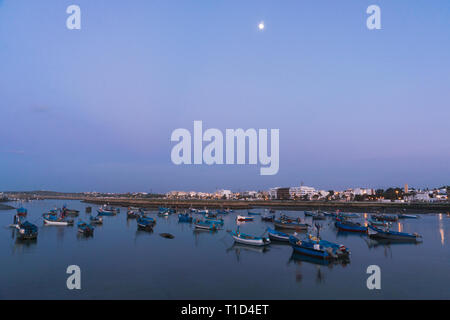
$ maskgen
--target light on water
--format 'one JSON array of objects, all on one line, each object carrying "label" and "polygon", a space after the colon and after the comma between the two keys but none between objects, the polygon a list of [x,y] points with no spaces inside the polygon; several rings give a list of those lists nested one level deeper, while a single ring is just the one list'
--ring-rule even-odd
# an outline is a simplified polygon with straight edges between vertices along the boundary
[{"label": "light on water", "polygon": [[[234,243],[232,238],[226,231],[236,229],[236,214],[247,215],[246,211],[237,211],[223,216],[224,226],[216,232],[194,230],[191,224],[178,222],[177,213],[163,218],[154,213],[148,214],[157,221],[153,232],[138,231],[136,220],[126,218],[126,208],[121,208],[121,212],[115,216],[103,218],[105,224],[96,226],[93,238],[78,235],[76,224],[79,220],[89,221],[89,214],[84,213],[87,206],[93,206],[92,215],[96,214],[96,206],[76,201],[42,200],[22,204],[28,209],[27,219],[39,227],[38,239],[34,242],[21,242],[16,240],[13,229],[5,227],[12,223],[14,211],[0,211],[0,222],[3,227],[0,232],[0,259],[2,266],[0,277],[0,298],[7,299],[234,299],[450,299],[450,292],[442,285],[449,282],[450,254],[445,235],[449,229],[450,218],[441,214],[421,215],[419,219],[403,219],[392,226],[392,230],[412,233],[417,232],[423,236],[423,243],[384,243],[372,240],[363,234],[337,232],[332,219],[317,221],[305,219],[308,224],[320,223],[322,227],[320,234],[323,239],[345,245],[351,252],[349,262],[327,262],[293,253],[292,247],[287,244],[273,242],[265,247],[253,247]],[[80,210],[73,227],[43,226],[42,214],[50,209],[65,205],[69,208]],[[273,228],[273,223],[261,221],[258,215],[253,222],[243,222],[239,224],[242,232],[259,236],[263,235],[267,227]],[[371,265],[378,265],[381,270],[382,290],[367,290],[367,267]],[[81,290],[68,290],[66,286],[67,275],[66,270],[69,265],[78,265],[81,270]],[[282,212],[291,216],[305,218],[302,211]],[[174,239],[161,238],[160,233],[174,234]],[[360,223],[371,214],[361,214]]]}]

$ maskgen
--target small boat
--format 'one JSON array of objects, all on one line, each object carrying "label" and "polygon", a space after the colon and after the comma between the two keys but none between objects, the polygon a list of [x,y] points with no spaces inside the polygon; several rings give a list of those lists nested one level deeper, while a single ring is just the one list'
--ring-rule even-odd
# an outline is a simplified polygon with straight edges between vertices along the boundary
[{"label": "small boat", "polygon": [[375,220],[373,219],[369,219],[368,222],[370,225],[379,226],[384,227],[382,226],[390,225],[390,222],[380,221]]},{"label": "small boat", "polygon": [[316,212],[304,211],[305,217],[312,217],[313,220],[325,220],[326,216],[321,212],[317,211]]},{"label": "small boat", "polygon": [[137,219],[137,223],[138,229],[149,231],[153,230],[153,228],[156,223],[156,221],[152,218],[141,215]]},{"label": "small boat", "polygon": [[231,231],[231,234],[235,242],[248,245],[259,246],[264,246],[270,244],[270,240],[271,239],[262,237],[254,236],[246,234],[240,232],[239,228],[235,231]]},{"label": "small boat", "polygon": [[215,212],[209,212],[205,214],[205,217],[208,218],[213,219],[217,218],[218,214]]},{"label": "small boat", "polygon": [[120,212],[120,210],[116,208],[104,205],[99,209],[98,210],[97,209],[98,215],[103,216],[113,216]]},{"label": "small boat", "polygon": [[398,218],[401,219],[417,219],[420,217],[416,215],[404,214],[398,214]]},{"label": "small boat", "polygon": [[224,224],[224,220],[223,219],[211,218],[205,218],[205,223],[210,223],[210,224],[212,223],[218,225],[222,225]]},{"label": "small boat", "polygon": [[287,242],[289,242],[289,235],[285,233],[277,231],[273,229],[268,228],[267,230],[269,238],[272,240]]},{"label": "small boat", "polygon": [[261,221],[272,222],[274,221],[275,217],[275,215],[262,215],[261,217]]},{"label": "small boat", "polygon": [[197,210],[199,209],[191,208],[189,209],[191,213],[195,213],[199,211]]},{"label": "small boat", "polygon": [[197,213],[199,214],[203,214],[204,215],[209,213],[209,210],[205,210],[207,209],[203,210],[198,210]]},{"label": "small boat", "polygon": [[339,231],[352,232],[357,232],[366,233],[367,231],[367,227],[362,225],[359,223],[338,219],[337,219],[335,223],[335,225],[338,229]]},{"label": "small boat", "polygon": [[398,220],[398,216],[396,215],[386,215],[380,214],[382,215],[371,215],[372,219],[379,221],[383,221],[396,222]]},{"label": "small boat", "polygon": [[132,210],[128,210],[127,213],[127,219],[134,219],[138,217],[138,213],[136,211]]},{"label": "small boat", "polygon": [[296,234],[289,237],[289,242],[293,248],[295,252],[306,255],[319,258],[326,259],[337,259],[343,257],[348,257],[349,252],[344,246],[335,244],[331,242],[311,237],[303,239],[299,239]]},{"label": "small boat", "polygon": [[63,205],[62,211],[65,216],[71,216],[75,217],[79,216],[79,212],[78,210],[70,209],[69,209],[64,206]]},{"label": "small boat", "polygon": [[161,233],[160,236],[168,239],[173,239],[176,237],[172,235],[173,234],[165,233]]},{"label": "small boat", "polygon": [[101,225],[103,224],[103,220],[102,217],[99,216],[93,217],[91,215],[90,219],[90,223],[93,225]]},{"label": "small boat", "polygon": [[15,211],[17,211],[17,215],[20,217],[24,217],[27,216],[27,209],[23,208],[23,207],[19,208]]},{"label": "small boat", "polygon": [[239,222],[246,221],[252,221],[255,219],[252,217],[246,216],[242,216],[238,215],[236,218],[236,221],[241,221]]},{"label": "small boat", "polygon": [[340,212],[336,214],[336,217],[340,217],[346,219],[355,218],[359,218],[360,216],[359,214],[355,213],[350,213]]},{"label": "small boat", "polygon": [[37,239],[38,231],[38,227],[35,225],[27,221],[22,222],[19,220],[16,228],[18,229],[18,238],[21,240],[33,240]]},{"label": "small boat", "polygon": [[411,234],[410,233],[398,232],[389,230],[389,227],[386,227],[384,230],[375,226],[371,225],[369,225],[368,229],[368,233],[369,237],[374,238],[389,240],[406,241],[421,242],[422,238],[419,234],[415,233]]},{"label": "small boat", "polygon": [[91,213],[92,211],[92,207],[89,206],[85,208],[85,212],[87,213]]},{"label": "small boat", "polygon": [[94,231],[94,227],[86,222],[81,221],[79,222],[78,223],[78,232],[83,234],[84,235],[89,236],[93,235]]},{"label": "small boat", "polygon": [[195,220],[194,222],[194,226],[196,229],[200,229],[214,231],[218,230],[218,225],[204,221],[199,220]]},{"label": "small boat", "polygon": [[63,217],[58,217],[57,215],[47,214],[43,216],[44,223],[45,225],[62,226],[70,226],[74,224],[74,221],[72,220],[67,220]]},{"label": "small boat", "polygon": [[295,222],[291,220],[284,220],[278,219],[280,220],[274,220],[274,226],[277,228],[284,229],[303,230],[307,230],[309,226],[308,224],[304,224],[299,222]]},{"label": "small boat", "polygon": [[248,211],[248,215],[261,215],[261,213],[252,211]]},{"label": "small boat", "polygon": [[309,216],[307,217],[312,217],[316,215],[316,213],[311,211],[304,211],[304,213],[305,217]]},{"label": "small boat", "polygon": [[193,217],[186,213],[184,214],[178,214],[179,222],[187,223],[191,223],[193,221]]},{"label": "small boat", "polygon": [[218,210],[216,211],[218,215],[225,215],[229,213],[228,211],[224,210]]}]

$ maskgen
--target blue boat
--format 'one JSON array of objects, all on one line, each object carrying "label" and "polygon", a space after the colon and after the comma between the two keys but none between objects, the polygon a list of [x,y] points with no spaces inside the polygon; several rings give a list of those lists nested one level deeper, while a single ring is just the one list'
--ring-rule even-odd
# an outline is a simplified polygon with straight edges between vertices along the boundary
[{"label": "blue boat", "polygon": [[103,216],[115,216],[120,210],[116,208],[104,205],[99,209],[97,210],[98,214],[98,215]]},{"label": "blue boat", "polygon": [[132,210],[128,210],[127,213],[127,219],[132,219],[137,218],[139,214],[136,211]]},{"label": "blue boat", "polygon": [[79,221],[77,225],[78,225],[78,232],[82,233],[84,235],[88,236],[93,235],[94,231],[95,228],[91,225],[83,221]]},{"label": "blue boat", "polygon": [[289,242],[292,246],[295,252],[309,256],[325,259],[333,259],[344,258],[349,256],[349,252],[344,246],[340,245],[313,237],[302,239],[300,239],[295,235],[289,237]]},{"label": "blue boat", "polygon": [[261,215],[261,213],[252,211],[248,211],[248,215]]},{"label": "blue boat", "polygon": [[356,232],[367,233],[367,227],[362,225],[361,224],[345,220],[337,219],[335,223],[336,229],[337,227],[339,231],[352,232]]},{"label": "blue boat", "polygon": [[19,219],[16,227],[18,230],[18,238],[21,240],[33,240],[37,239],[38,231],[38,227],[35,225],[27,221],[21,222]]},{"label": "blue boat", "polygon": [[368,233],[369,237],[387,240],[402,241],[421,242],[422,238],[419,234],[415,233],[411,234],[411,233],[398,232],[389,230],[389,227],[382,229],[372,225],[369,225],[368,229]]},{"label": "blue boat", "polygon": [[290,235],[273,229],[269,228],[267,230],[269,238],[272,240],[287,242],[289,242],[289,239]]},{"label": "blue boat", "polygon": [[217,214],[219,214],[223,215],[228,214],[228,211],[224,210],[217,210]]},{"label": "blue boat", "polygon": [[103,219],[99,216],[95,216],[97,217],[90,216],[90,223],[93,224],[98,225],[102,225],[103,223]]},{"label": "blue boat", "polygon": [[207,223],[211,224],[222,225],[224,224],[224,220],[223,219],[211,218],[205,218],[204,222]]},{"label": "blue boat", "polygon": [[262,221],[271,222],[273,222],[275,219],[275,215],[262,215],[261,218]]},{"label": "blue boat", "polygon": [[141,215],[137,219],[137,223],[138,229],[149,231],[153,230],[153,228],[156,223],[156,221],[152,218]]},{"label": "blue boat", "polygon": [[218,225],[214,223],[209,222],[200,220],[196,220],[192,223],[194,223],[194,227],[197,229],[200,229],[214,231],[218,230]]},{"label": "blue boat", "polygon": [[192,216],[188,215],[190,214],[184,213],[186,214],[178,214],[179,222],[186,223],[191,223],[193,220]]},{"label": "blue boat", "polygon": [[17,215],[20,216],[26,216],[27,214],[27,209],[26,209],[22,207],[20,208],[19,208],[15,211],[17,211]]},{"label": "blue boat", "polygon": [[271,239],[262,237],[250,235],[243,233],[240,232],[239,228],[235,231],[230,232],[235,242],[248,245],[257,246],[264,246],[270,244],[270,240]]},{"label": "blue boat", "polygon": [[307,230],[309,226],[310,225],[306,224],[291,220],[279,219],[278,220],[274,220],[274,225],[276,228],[283,229],[303,230]]}]

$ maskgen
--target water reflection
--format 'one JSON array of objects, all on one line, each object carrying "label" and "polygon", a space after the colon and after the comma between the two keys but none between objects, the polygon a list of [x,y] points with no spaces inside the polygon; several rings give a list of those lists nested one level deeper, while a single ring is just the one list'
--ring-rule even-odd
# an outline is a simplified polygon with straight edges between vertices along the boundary
[{"label": "water reflection", "polygon": [[250,253],[264,254],[270,251],[269,247],[265,246],[259,247],[234,243],[232,246],[227,249],[226,248],[226,253],[228,253],[232,251],[234,251],[236,255],[237,261],[240,262],[240,258],[241,254],[245,252]]},{"label": "water reflection", "polygon": [[440,237],[442,247],[445,243],[445,236],[443,222],[443,218],[442,214],[439,214],[438,217],[438,225]]}]

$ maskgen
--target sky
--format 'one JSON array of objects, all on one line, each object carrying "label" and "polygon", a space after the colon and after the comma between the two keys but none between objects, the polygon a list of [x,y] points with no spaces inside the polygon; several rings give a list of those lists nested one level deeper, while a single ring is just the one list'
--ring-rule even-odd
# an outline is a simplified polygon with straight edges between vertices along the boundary
[{"label": "sky", "polygon": [[[165,192],[172,190],[214,191],[223,188],[238,191],[267,189],[271,187],[307,185],[326,190],[353,187],[385,187],[394,186],[437,187],[450,184],[450,4],[449,0],[389,1],[323,1],[153,0],[116,1],[98,0],[0,0],[0,190],[33,190],[126,192],[130,191]],[[260,165],[173,165],[170,156],[174,143],[170,141],[171,133],[179,127],[193,131],[193,120],[201,120],[205,129],[276,128],[280,130],[280,167],[277,175],[260,176]],[[366,28],[367,7],[373,3],[381,7],[381,31]],[[73,3],[81,7],[81,30],[68,30],[66,8]],[[265,25],[264,31],[257,28],[262,20]]]}]

